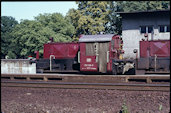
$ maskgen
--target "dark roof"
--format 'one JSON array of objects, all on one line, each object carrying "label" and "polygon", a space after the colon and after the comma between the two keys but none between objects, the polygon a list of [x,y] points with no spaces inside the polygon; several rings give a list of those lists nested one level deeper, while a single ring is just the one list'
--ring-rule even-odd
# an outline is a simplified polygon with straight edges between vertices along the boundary
[{"label": "dark roof", "polygon": [[79,42],[98,42],[111,41],[113,36],[116,36],[113,34],[100,34],[98,35],[82,35],[79,40]]},{"label": "dark roof", "polygon": [[131,14],[144,13],[153,13],[166,12],[170,12],[170,9],[166,9],[168,10],[155,10],[151,11],[153,10],[149,11],[142,11],[128,12],[115,12],[120,14],[122,14],[120,15],[125,14]]}]

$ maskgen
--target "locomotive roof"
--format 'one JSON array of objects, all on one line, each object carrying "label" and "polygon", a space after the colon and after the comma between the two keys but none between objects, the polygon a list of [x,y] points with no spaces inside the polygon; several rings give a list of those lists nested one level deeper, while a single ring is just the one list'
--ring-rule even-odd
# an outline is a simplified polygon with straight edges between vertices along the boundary
[{"label": "locomotive roof", "polygon": [[113,36],[116,36],[113,34],[100,34],[98,35],[82,35],[79,40],[79,42],[100,42],[111,41]]}]

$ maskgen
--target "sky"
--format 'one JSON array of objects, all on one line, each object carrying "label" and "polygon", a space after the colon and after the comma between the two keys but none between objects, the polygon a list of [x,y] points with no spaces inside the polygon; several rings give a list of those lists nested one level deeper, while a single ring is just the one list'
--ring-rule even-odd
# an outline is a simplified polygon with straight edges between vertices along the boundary
[{"label": "sky", "polygon": [[20,2],[7,2],[3,1],[5,2],[1,2],[1,16],[11,16],[15,18],[19,23],[21,19],[25,19],[32,20],[37,16],[40,14],[49,13],[57,13],[55,12],[61,13],[64,17],[68,11],[72,8],[77,9],[78,7],[75,1],[62,1],[44,2],[24,2],[26,1]]}]

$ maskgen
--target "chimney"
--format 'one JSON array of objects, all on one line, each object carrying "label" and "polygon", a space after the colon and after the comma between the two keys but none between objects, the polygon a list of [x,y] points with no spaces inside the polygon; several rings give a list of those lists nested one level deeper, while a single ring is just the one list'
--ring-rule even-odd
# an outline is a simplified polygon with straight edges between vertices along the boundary
[{"label": "chimney", "polygon": [[50,36],[50,42],[52,43],[54,41],[52,36],[51,38]]}]

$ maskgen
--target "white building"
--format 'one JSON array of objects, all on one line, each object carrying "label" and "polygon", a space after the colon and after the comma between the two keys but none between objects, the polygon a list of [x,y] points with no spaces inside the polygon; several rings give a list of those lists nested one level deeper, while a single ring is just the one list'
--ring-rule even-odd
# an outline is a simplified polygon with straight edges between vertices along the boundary
[{"label": "white building", "polygon": [[135,58],[136,56],[133,52],[134,48],[138,50],[138,58],[139,56],[139,41],[145,38],[144,35],[147,34],[148,34],[148,39],[151,40],[158,40],[158,39],[162,40],[166,39],[170,39],[170,8],[169,10],[153,11],[136,12],[126,13],[120,13],[120,14],[122,17],[122,30],[123,46],[125,53],[123,57],[126,58]]}]

